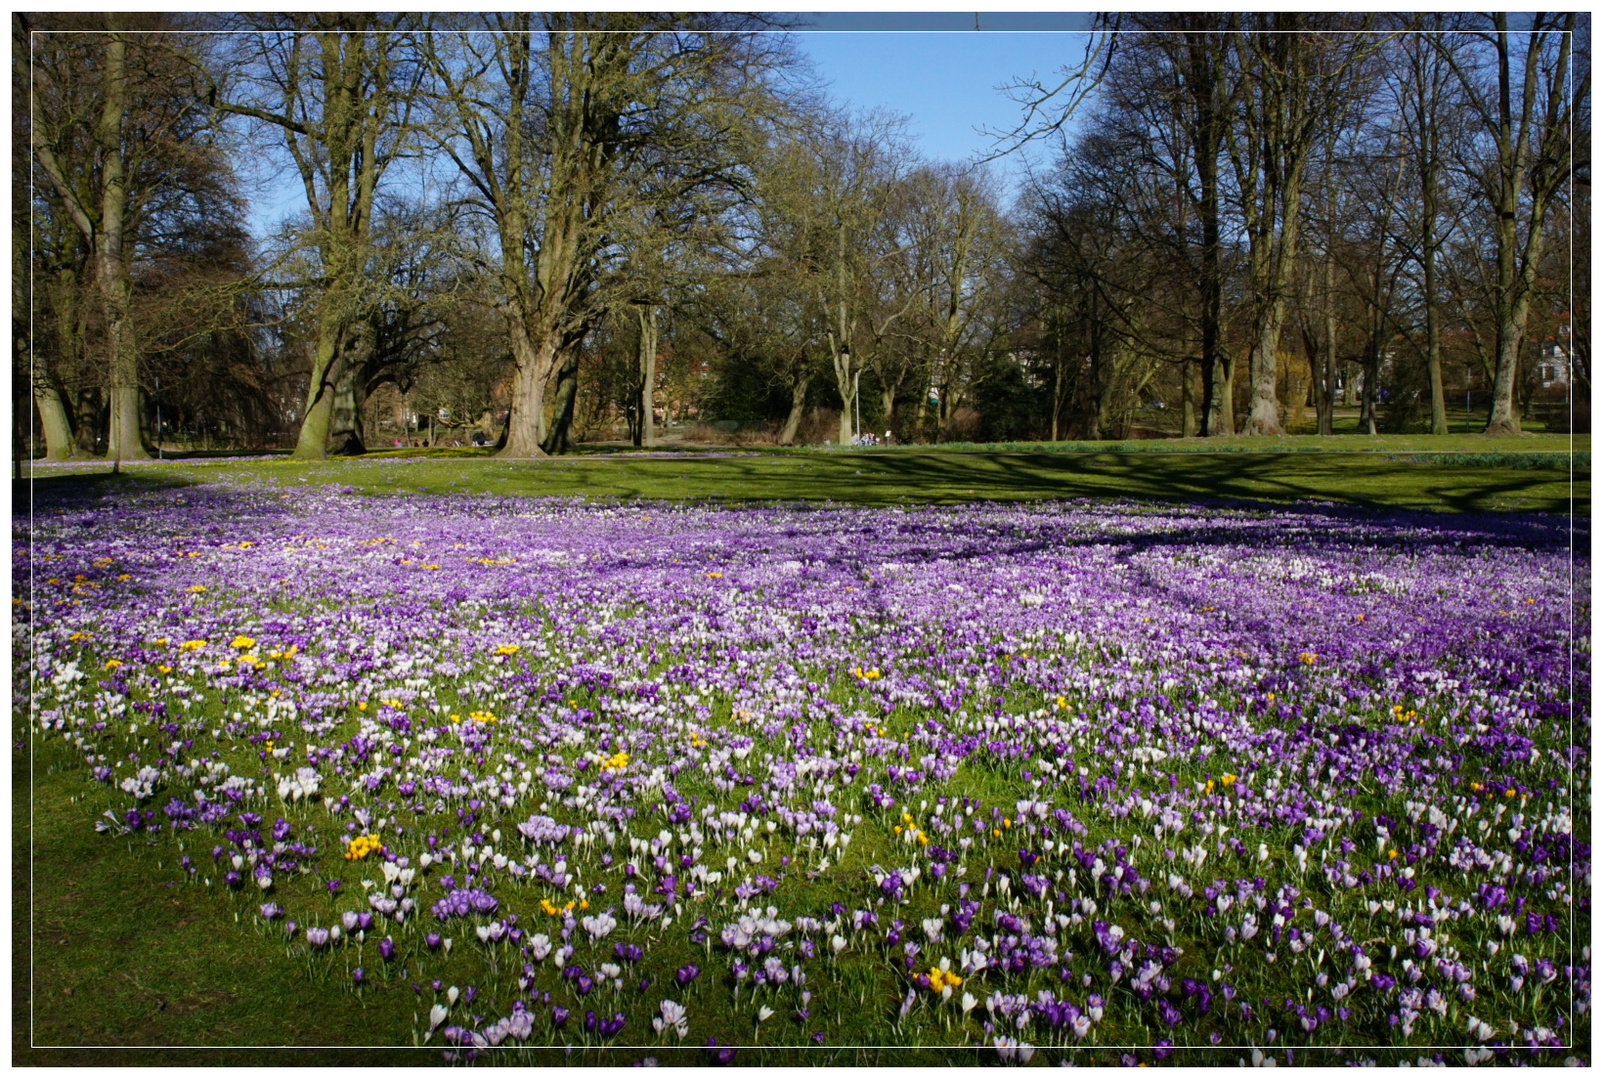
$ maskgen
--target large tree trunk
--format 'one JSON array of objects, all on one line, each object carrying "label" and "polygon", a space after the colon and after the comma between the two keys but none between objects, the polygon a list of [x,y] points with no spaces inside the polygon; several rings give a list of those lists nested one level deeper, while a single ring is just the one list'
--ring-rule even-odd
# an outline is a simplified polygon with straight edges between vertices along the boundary
[{"label": "large tree trunk", "polygon": [[[1271,245],[1262,264],[1264,299],[1256,340],[1253,344],[1249,363],[1252,397],[1245,432],[1254,435],[1284,435],[1277,390],[1277,371],[1280,340],[1286,312],[1285,292],[1298,247],[1301,194],[1300,176],[1301,164],[1294,164],[1279,195],[1280,228],[1276,230],[1274,221],[1269,222],[1265,240]],[[1277,212],[1277,200],[1273,197],[1266,203],[1266,212],[1273,215]]]},{"label": "large tree trunk", "polygon": [[1252,397],[1244,430],[1247,435],[1285,435],[1280,418],[1280,405],[1277,392],[1277,377],[1279,345],[1285,310],[1285,301],[1278,297],[1270,301],[1261,323],[1259,334],[1250,352],[1249,366]]},{"label": "large tree trunk", "polygon": [[141,397],[138,382],[138,363],[134,345],[126,295],[116,281],[102,287],[111,294],[106,298],[107,344],[111,359],[109,395],[110,411],[107,440],[107,456],[116,461],[148,459],[141,435]]},{"label": "large tree trunk", "polygon": [[1527,298],[1523,295],[1498,323],[1496,367],[1493,378],[1491,407],[1485,433],[1491,435],[1516,434],[1521,432],[1519,414],[1514,398],[1514,384],[1529,306]]},{"label": "large tree trunk", "polygon": [[1216,352],[1215,361],[1205,389],[1206,399],[1206,413],[1203,434],[1209,436],[1232,436],[1236,434],[1234,411],[1234,383],[1235,357],[1222,352]]},{"label": "large tree trunk", "polygon": [[105,433],[106,415],[104,396],[98,387],[84,387],[78,391],[76,407],[73,411],[75,439],[79,454],[83,456],[98,456],[100,442]]},{"label": "large tree trunk", "polygon": [[811,381],[811,375],[803,375],[792,385],[790,410],[778,438],[779,445],[793,445],[803,414],[808,391]]},{"label": "large tree trunk", "polygon": [[366,452],[362,421],[362,408],[364,404],[367,374],[362,370],[363,364],[342,363],[336,376],[330,407],[328,453],[341,456],[357,456]]},{"label": "large tree trunk", "polygon": [[555,349],[549,335],[538,341],[531,340],[518,313],[510,309],[506,312],[511,350],[515,366],[512,384],[507,429],[498,456],[517,458],[535,458],[547,456],[541,445],[545,436],[545,390],[556,364]]},{"label": "large tree trunk", "polygon": [[310,374],[306,406],[292,458],[300,460],[321,460],[326,458],[333,415],[333,408],[340,372],[336,370],[340,355],[340,328],[324,319],[320,324],[314,351],[312,369]]},{"label": "large tree trunk", "polygon": [[1235,430],[1231,395],[1235,363],[1221,355],[1224,280],[1221,268],[1219,160],[1227,120],[1220,107],[1222,50],[1209,34],[1190,33],[1185,36],[1187,47],[1187,86],[1197,111],[1192,150],[1199,181],[1199,218],[1202,231],[1202,270],[1199,283],[1201,295],[1201,371],[1203,394],[1200,435],[1233,435]]},{"label": "large tree trunk", "polygon": [[840,445],[850,445],[855,434],[854,419],[854,408],[856,401],[857,384],[850,350],[838,349],[833,354],[833,367],[836,378],[836,386],[842,402],[842,408],[838,423],[838,441]]},{"label": "large tree trunk", "polygon": [[137,347],[129,314],[131,289],[124,249],[128,178],[122,143],[122,128],[128,109],[127,41],[121,33],[108,34],[105,58],[106,97],[98,131],[103,153],[101,200],[101,245],[96,258],[96,278],[105,318],[109,369],[110,412],[107,453],[114,461],[148,459],[141,437]]},{"label": "large tree trunk", "polygon": [[35,383],[34,398],[40,417],[46,444],[46,460],[53,461],[69,460],[77,456],[71,424],[65,406],[57,389],[53,384],[40,380]]},{"label": "large tree trunk", "polygon": [[557,374],[554,403],[554,414],[549,430],[541,445],[542,450],[548,455],[565,453],[570,445],[570,436],[576,405],[578,381],[579,355],[577,348],[566,353]]},{"label": "large tree trunk", "polygon": [[1431,432],[1435,435],[1447,435],[1448,429],[1441,359],[1441,331],[1437,305],[1436,266],[1438,195],[1436,159],[1436,117],[1428,114],[1428,107],[1436,103],[1422,101],[1420,110],[1422,206],[1422,261],[1427,342],[1426,357],[1431,416]]}]

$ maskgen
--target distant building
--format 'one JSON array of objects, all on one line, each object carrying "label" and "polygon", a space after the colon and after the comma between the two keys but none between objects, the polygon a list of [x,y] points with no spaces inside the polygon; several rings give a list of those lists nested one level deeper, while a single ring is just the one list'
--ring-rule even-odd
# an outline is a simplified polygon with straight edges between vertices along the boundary
[{"label": "distant building", "polygon": [[1539,346],[1537,372],[1539,382],[1544,389],[1569,387],[1571,359],[1565,346],[1570,340],[1571,328],[1567,323],[1556,327],[1555,336]]}]

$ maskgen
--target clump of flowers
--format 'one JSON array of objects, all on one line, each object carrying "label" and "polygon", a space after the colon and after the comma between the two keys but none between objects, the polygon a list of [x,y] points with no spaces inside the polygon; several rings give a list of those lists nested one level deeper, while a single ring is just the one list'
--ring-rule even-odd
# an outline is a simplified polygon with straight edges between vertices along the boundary
[{"label": "clump of flowers", "polygon": [[921,972],[914,975],[913,980],[916,985],[937,995],[950,994],[951,990],[962,985],[964,979],[955,973],[940,966],[932,966],[928,972]]},{"label": "clump of flowers", "polygon": [[621,770],[629,764],[629,754],[623,751],[619,751],[609,756],[598,758],[599,767],[604,770]]},{"label": "clump of flowers", "polygon": [[360,834],[351,838],[347,841],[344,859],[353,861],[360,860],[373,852],[381,850],[380,835],[375,834]]},{"label": "clump of flowers", "polygon": [[436,902],[431,908],[431,912],[437,919],[444,921],[454,916],[467,916],[473,914],[489,914],[495,912],[499,906],[497,899],[482,888],[476,888],[452,889],[447,896]]}]

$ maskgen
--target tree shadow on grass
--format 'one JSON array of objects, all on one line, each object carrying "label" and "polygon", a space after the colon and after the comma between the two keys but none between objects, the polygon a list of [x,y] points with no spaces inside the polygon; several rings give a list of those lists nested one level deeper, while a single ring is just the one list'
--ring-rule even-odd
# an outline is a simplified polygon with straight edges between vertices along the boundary
[{"label": "tree shadow on grass", "polygon": [[164,490],[181,490],[196,487],[199,481],[184,476],[140,474],[125,472],[114,473],[107,471],[42,476],[12,481],[12,518],[22,517],[29,507],[47,506],[53,509],[74,508],[82,504],[113,498],[123,498]]},{"label": "tree shadow on grass", "polygon": [[[716,502],[822,500],[869,506],[960,503],[1005,500],[1130,498],[1201,505],[1251,504],[1271,508],[1304,501],[1465,513],[1514,510],[1569,514],[1587,514],[1587,479],[1553,471],[1433,466],[1355,460],[1352,454],[970,454],[901,452],[818,455],[803,460],[759,457],[720,462],[718,473],[684,472],[689,463],[632,462],[623,470],[598,461],[554,486],[602,488],[618,498],[687,497]],[[540,482],[531,476],[531,493],[538,493]]]}]

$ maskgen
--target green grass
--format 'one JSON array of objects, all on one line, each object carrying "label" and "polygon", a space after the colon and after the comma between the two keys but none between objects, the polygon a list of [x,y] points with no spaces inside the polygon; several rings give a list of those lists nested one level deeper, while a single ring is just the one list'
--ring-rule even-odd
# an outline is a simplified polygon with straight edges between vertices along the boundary
[{"label": "green grass", "polygon": [[[176,1065],[426,1064],[438,1061],[438,1052],[342,1049],[369,1019],[351,1017],[355,998],[308,994],[304,966],[256,939],[252,930],[237,923],[232,903],[185,881],[177,867],[129,857],[127,840],[112,840],[85,827],[84,785],[62,743],[32,740],[39,749],[34,761],[25,750],[13,753],[13,798],[13,1063],[21,1065]],[[377,1031],[406,1030],[411,1022],[411,996],[375,992],[360,1005]],[[253,1049],[156,1049],[233,1046]]]},{"label": "green grass", "polygon": [[[402,451],[320,462],[298,462],[283,457],[165,462],[126,467],[125,475],[184,483],[212,479],[265,486],[341,485],[363,494],[467,493],[742,502],[805,499],[873,505],[1078,498],[1132,498],[1189,503],[1213,499],[1287,502],[1318,500],[1373,507],[1453,511],[1529,511],[1588,514],[1590,510],[1590,439],[1546,436],[1482,437],[1389,436],[1358,440],[1351,437],[1195,440],[964,448],[895,447],[875,449],[583,454],[535,461],[513,461],[465,450]],[[106,471],[102,462],[36,467],[31,475],[41,480]]]}]

